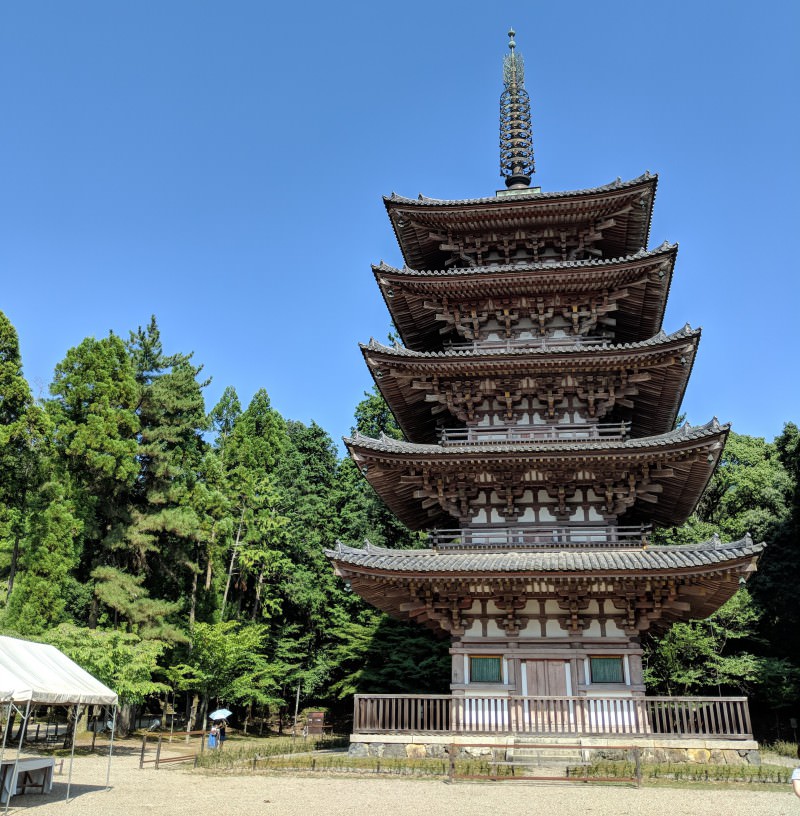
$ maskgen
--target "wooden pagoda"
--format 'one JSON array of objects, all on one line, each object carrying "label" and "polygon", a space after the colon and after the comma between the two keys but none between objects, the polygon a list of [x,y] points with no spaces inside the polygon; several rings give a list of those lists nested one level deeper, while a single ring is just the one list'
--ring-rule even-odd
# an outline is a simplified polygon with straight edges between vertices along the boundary
[{"label": "wooden pagoda", "polygon": [[[678,526],[692,513],[720,458],[729,428],[713,420],[702,426],[675,425],[701,333],[688,325],[668,335],[661,328],[677,252],[675,244],[646,250],[657,181],[653,174],[592,189],[549,193],[530,185],[533,168],[529,103],[523,87],[522,62],[512,42],[504,66],[505,88],[501,102],[501,167],[507,187],[492,197],[466,200],[409,199],[393,194],[384,201],[406,265],[398,269],[382,263],[372,270],[404,345],[388,346],[372,341],[361,349],[370,371],[407,440],[346,438],[350,454],[374,489],[408,528],[429,532],[429,548],[409,551],[339,545],[328,554],[338,575],[371,604],[399,619],[415,621],[452,640],[452,695],[438,715],[441,728],[535,732],[555,728],[562,733],[653,733],[655,712],[645,710],[640,635],[678,620],[705,617],[727,600],[754,569],[761,546],[748,539],[680,547],[650,545],[651,525]],[[433,718],[412,721],[387,699],[357,700],[355,731],[437,730]],[[740,700],[718,725],[692,726],[705,735],[743,737],[749,732],[745,705]],[[578,700],[603,700],[608,721],[575,713]],[[536,701],[562,700],[561,716],[532,714]]]}]

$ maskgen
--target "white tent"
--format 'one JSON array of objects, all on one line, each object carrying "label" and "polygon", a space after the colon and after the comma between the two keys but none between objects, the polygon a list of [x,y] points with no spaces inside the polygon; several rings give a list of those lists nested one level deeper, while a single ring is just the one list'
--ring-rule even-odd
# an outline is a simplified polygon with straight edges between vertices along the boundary
[{"label": "white tent", "polygon": [[118,695],[100,682],[53,646],[4,636],[0,636],[0,701],[5,702],[59,705],[85,704],[114,705],[118,704]]},{"label": "white tent", "polygon": [[[7,724],[12,709],[17,710],[24,722],[29,718],[32,705],[104,705],[113,707],[113,720],[109,750],[109,764],[105,782],[108,787],[118,695],[53,646],[0,635],[0,704],[7,707]],[[75,712],[72,751],[66,799],[69,800],[78,712]],[[24,728],[20,728],[19,742],[12,779],[16,778],[16,766],[20,761]],[[0,748],[0,764],[5,753],[8,730],[6,726]],[[13,785],[5,800],[7,810],[13,792]]]}]

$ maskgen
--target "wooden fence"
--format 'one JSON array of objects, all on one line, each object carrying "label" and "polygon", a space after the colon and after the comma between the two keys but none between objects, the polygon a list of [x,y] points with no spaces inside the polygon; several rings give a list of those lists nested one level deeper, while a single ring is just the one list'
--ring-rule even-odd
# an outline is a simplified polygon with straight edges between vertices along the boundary
[{"label": "wooden fence", "polygon": [[564,735],[612,735],[685,736],[709,738],[750,739],[752,735],[747,699],[742,697],[524,697],[425,695],[355,695],[353,733],[497,734]]},{"label": "wooden fence", "polygon": [[[204,752],[207,735],[205,730],[168,733],[157,732],[144,734],[142,740],[139,768],[142,769],[151,763],[157,771],[160,765],[183,762],[192,762],[196,764],[197,757]],[[165,755],[162,752],[165,742],[171,750],[175,750],[178,746],[172,743],[181,743],[180,749],[182,753],[177,754],[171,753]],[[155,747],[152,755],[148,751],[149,745],[154,741]]]}]

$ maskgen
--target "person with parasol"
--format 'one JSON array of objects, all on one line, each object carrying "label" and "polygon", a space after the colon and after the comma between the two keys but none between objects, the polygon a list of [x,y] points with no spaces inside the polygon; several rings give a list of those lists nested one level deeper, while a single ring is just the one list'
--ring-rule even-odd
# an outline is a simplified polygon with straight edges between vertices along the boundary
[{"label": "person with parasol", "polygon": [[213,712],[208,716],[212,721],[212,727],[209,735],[208,744],[209,748],[223,747],[223,744],[226,739],[227,717],[231,716],[232,712],[224,707]]}]

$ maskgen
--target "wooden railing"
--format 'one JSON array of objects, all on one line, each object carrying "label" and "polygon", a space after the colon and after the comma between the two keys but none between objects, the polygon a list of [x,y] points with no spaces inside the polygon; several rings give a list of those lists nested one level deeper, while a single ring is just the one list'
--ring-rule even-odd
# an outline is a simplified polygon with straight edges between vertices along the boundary
[{"label": "wooden railing", "polygon": [[486,350],[496,351],[501,350],[514,350],[522,348],[552,348],[580,346],[606,346],[613,343],[614,339],[609,336],[564,335],[562,336],[545,335],[529,338],[514,338],[495,340],[490,340],[447,342],[444,349],[481,351]]},{"label": "wooden railing", "polygon": [[442,429],[440,439],[442,446],[466,445],[486,445],[510,442],[568,441],[585,440],[625,440],[630,433],[631,422],[616,422],[614,423],[581,423],[515,426],[506,428],[478,427]]},{"label": "wooden railing", "polygon": [[742,697],[545,697],[523,697],[427,695],[355,695],[354,733],[511,734],[549,735],[612,735],[685,736],[711,738],[744,739],[752,737],[747,699]]},{"label": "wooden railing", "polygon": [[538,526],[528,526],[506,527],[492,526],[455,529],[434,529],[429,532],[429,542],[433,548],[448,549],[555,549],[619,547],[633,548],[648,545],[651,528],[647,526],[596,525]]}]

